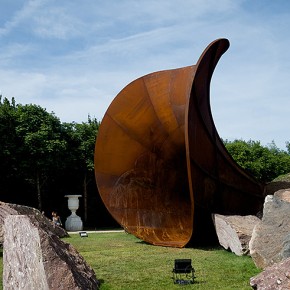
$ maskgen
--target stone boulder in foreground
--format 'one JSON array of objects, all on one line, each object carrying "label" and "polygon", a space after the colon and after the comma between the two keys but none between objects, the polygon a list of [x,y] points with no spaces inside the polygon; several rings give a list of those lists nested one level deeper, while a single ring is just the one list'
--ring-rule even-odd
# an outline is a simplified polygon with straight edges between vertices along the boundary
[{"label": "stone boulder in foreground", "polygon": [[265,200],[262,220],[254,228],[252,237],[249,244],[250,254],[256,266],[263,269],[290,257],[290,203],[286,201],[282,200],[278,197],[273,195],[268,195]]},{"label": "stone boulder in foreground", "polygon": [[228,216],[217,214],[213,214],[212,216],[217,235],[220,245],[224,247],[225,249],[230,250],[234,253],[239,256],[243,255],[247,255],[249,252],[249,242],[252,235],[253,229],[260,220],[258,217],[251,215],[246,216],[242,216],[236,215]]},{"label": "stone boulder in foreground", "polygon": [[253,289],[260,290],[283,290],[290,289],[290,258],[288,258],[283,261],[279,263],[276,263],[271,266],[268,267],[262,272],[256,276],[251,278],[250,281],[250,285],[251,285]]},{"label": "stone boulder in foreground", "polygon": [[92,268],[87,264],[83,258],[71,245],[60,240],[58,236],[47,232],[40,226],[37,220],[32,221],[28,216],[20,215],[9,215],[5,219],[4,226],[3,279],[3,286],[5,290],[26,289],[40,289],[44,290],[49,289],[76,289],[91,290],[98,289],[99,283]]},{"label": "stone boulder in foreground", "polygon": [[8,215],[27,215],[31,219],[38,221],[39,225],[45,230],[62,238],[63,237],[67,237],[68,233],[62,228],[53,224],[51,220],[50,220],[46,217],[38,210],[34,208],[26,206],[8,203],[5,203],[0,201],[0,244],[3,244],[4,236],[3,230],[4,220]]}]

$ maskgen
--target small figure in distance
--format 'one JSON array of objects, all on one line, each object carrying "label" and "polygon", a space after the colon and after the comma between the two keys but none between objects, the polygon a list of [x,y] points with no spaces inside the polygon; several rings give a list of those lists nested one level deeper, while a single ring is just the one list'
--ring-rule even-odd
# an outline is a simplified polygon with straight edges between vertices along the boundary
[{"label": "small figure in distance", "polygon": [[62,226],[61,220],[57,213],[58,212],[53,211],[52,214],[52,220],[55,225]]}]

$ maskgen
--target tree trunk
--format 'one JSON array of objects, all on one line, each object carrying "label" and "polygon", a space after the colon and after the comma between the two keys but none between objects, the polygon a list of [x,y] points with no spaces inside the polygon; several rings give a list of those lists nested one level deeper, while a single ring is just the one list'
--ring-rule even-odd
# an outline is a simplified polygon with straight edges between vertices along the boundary
[{"label": "tree trunk", "polygon": [[87,219],[87,175],[85,172],[84,176],[83,187],[83,193],[84,209],[84,220],[86,223]]},{"label": "tree trunk", "polygon": [[38,204],[38,208],[41,212],[42,210],[42,202],[41,189],[40,180],[39,173],[37,170],[36,177],[36,182],[37,192]]}]

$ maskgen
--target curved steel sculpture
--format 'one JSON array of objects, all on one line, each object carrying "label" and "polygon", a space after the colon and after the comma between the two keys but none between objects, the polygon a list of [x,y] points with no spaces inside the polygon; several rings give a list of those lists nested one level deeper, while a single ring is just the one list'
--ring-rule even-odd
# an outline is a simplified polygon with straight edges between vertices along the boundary
[{"label": "curved steel sculpture", "polygon": [[263,187],[236,164],[226,150],[216,130],[211,114],[209,98],[209,88],[212,75],[216,65],[221,56],[229,47],[229,40],[219,38],[207,47],[195,65],[182,68],[155,72],[137,79],[124,88],[112,102],[104,116],[99,129],[95,150],[95,174],[99,192],[105,205],[114,218],[129,232],[145,241],[156,245],[182,247],[191,242],[205,242],[213,236],[213,227],[210,213],[233,214],[252,214],[261,209],[264,198]]}]

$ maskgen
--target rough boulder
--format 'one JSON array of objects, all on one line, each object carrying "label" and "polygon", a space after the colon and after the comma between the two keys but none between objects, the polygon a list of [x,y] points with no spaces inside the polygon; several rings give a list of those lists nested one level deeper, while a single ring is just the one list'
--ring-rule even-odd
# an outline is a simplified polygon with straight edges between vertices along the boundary
[{"label": "rough boulder", "polygon": [[60,240],[56,235],[46,232],[39,224],[37,220],[32,221],[28,216],[20,215],[9,215],[5,218],[4,227],[4,231],[3,274],[3,286],[5,290],[24,289],[86,289],[98,289],[99,283],[93,270],[72,246]]},{"label": "rough boulder", "polygon": [[274,195],[275,196],[281,199],[282,200],[289,202],[290,202],[290,190],[289,188],[287,189],[282,189],[275,192]]},{"label": "rough boulder", "polygon": [[246,216],[240,216],[236,215],[230,216],[226,216],[218,214],[214,214],[212,215],[216,231],[220,245],[227,249],[231,250],[233,252],[237,255],[242,256],[240,255],[245,255],[249,253],[249,242],[252,235],[253,229],[260,220],[258,217],[250,215]]},{"label": "rough boulder", "polygon": [[281,261],[286,258],[290,257],[290,203],[282,200],[278,196],[268,195],[265,200],[262,220],[255,227],[249,245],[251,255],[256,266],[263,269]]},{"label": "rough boulder", "polygon": [[253,289],[262,290],[273,290],[278,289],[276,290],[290,289],[290,258],[289,258],[279,263],[275,263],[275,264],[269,267],[268,267],[262,272],[256,276],[251,278],[250,281],[250,285],[251,285]]},{"label": "rough boulder", "polygon": [[60,237],[64,237],[68,236],[68,234],[64,229],[60,227],[55,225],[38,210],[37,209],[26,206],[18,205],[9,203],[5,203],[0,201],[0,244],[3,244],[4,237],[3,235],[3,231],[4,219],[9,215],[25,215],[29,216],[30,219],[38,221],[39,225],[45,230],[48,232],[55,234]]}]

